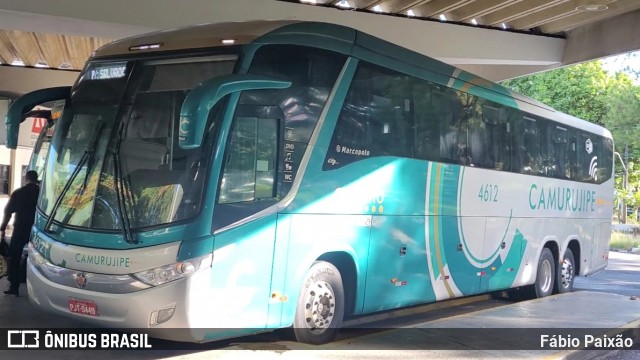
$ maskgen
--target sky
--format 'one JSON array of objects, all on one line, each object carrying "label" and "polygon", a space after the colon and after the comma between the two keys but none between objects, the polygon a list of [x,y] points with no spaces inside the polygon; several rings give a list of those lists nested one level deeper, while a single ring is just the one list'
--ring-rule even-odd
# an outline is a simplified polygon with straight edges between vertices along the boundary
[{"label": "sky", "polygon": [[631,52],[623,54],[609,57],[601,59],[604,69],[613,75],[617,72],[623,71],[627,73],[631,79],[634,79],[636,83],[640,83],[640,51]]}]

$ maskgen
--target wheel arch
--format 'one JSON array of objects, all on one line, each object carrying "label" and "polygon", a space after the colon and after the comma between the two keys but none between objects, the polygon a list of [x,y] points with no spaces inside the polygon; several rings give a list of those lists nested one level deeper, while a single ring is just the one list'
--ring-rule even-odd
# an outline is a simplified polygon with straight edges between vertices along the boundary
[{"label": "wheel arch", "polygon": [[[575,238],[573,238],[568,241],[567,249],[570,249],[573,254],[576,268],[575,273],[576,275],[580,275],[581,267],[581,246],[579,240]],[[563,253],[563,258],[564,256],[564,251]],[[566,248],[565,251],[566,253]]]},{"label": "wheel arch", "polygon": [[556,263],[559,262],[560,256],[560,248],[556,239],[546,239],[543,246],[542,246],[538,255],[538,259],[539,259],[542,253],[543,249],[548,248],[551,252],[553,256]]},{"label": "wheel arch", "polygon": [[342,278],[343,286],[343,290],[345,297],[345,317],[353,315],[355,310],[357,289],[358,281],[357,276],[358,272],[356,264],[351,254],[344,251],[334,251],[325,253],[318,257],[316,261],[325,261],[335,266],[338,270]]}]

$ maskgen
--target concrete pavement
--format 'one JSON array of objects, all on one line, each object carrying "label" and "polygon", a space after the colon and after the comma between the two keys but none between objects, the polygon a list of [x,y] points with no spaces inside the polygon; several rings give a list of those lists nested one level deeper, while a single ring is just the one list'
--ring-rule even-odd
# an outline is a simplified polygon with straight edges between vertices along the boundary
[{"label": "concrete pavement", "polygon": [[[578,291],[573,293],[538,299],[426,322],[398,329],[393,329],[352,337],[321,346],[314,346],[285,341],[246,339],[232,340],[223,344],[217,343],[205,344],[190,350],[161,350],[127,351],[122,350],[80,351],[67,350],[47,351],[20,350],[0,351],[0,359],[81,359],[88,358],[95,360],[111,358],[154,359],[225,359],[229,358],[278,359],[318,358],[331,359],[411,359],[415,358],[448,359],[470,358],[475,359],[515,358],[528,359],[577,359],[603,353],[592,350],[580,352],[569,350],[561,346],[556,348],[537,348],[542,336],[560,333],[570,334],[584,342],[583,335],[593,331],[598,337],[606,333],[614,339],[619,328],[628,328],[633,330],[623,336],[632,338],[636,350],[640,342],[638,331],[640,324],[640,300],[632,300],[631,296],[604,292]],[[26,288],[21,286],[22,297],[0,295],[0,328],[24,328],[45,327],[79,328],[88,326],[75,320],[44,313],[31,305],[26,296]],[[620,266],[635,270],[637,257]],[[0,290],[8,285],[5,278],[0,283]]]}]

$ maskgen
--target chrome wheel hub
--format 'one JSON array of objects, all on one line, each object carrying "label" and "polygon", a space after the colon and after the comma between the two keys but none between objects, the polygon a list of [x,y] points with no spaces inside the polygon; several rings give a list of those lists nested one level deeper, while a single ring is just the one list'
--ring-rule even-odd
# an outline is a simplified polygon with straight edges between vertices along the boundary
[{"label": "chrome wheel hub", "polygon": [[574,268],[572,263],[566,259],[564,259],[562,265],[561,273],[561,277],[562,287],[566,289],[570,287],[572,283],[575,276],[575,273]]},{"label": "chrome wheel hub", "polygon": [[307,325],[313,332],[320,333],[324,332],[329,327],[333,320],[335,309],[335,298],[333,288],[325,281],[316,281],[308,289],[305,296],[305,320]]}]

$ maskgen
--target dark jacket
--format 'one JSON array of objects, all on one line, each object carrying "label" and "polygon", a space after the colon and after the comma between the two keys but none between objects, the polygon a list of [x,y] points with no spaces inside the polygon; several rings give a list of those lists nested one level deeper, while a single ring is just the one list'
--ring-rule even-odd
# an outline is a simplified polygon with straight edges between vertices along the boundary
[{"label": "dark jacket", "polygon": [[40,187],[36,184],[30,183],[16,190],[12,193],[4,211],[4,218],[0,227],[0,231],[5,231],[8,223],[15,212],[14,227],[11,239],[10,253],[20,253],[28,241],[30,236],[31,228],[34,224],[36,207]]}]

